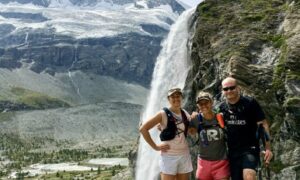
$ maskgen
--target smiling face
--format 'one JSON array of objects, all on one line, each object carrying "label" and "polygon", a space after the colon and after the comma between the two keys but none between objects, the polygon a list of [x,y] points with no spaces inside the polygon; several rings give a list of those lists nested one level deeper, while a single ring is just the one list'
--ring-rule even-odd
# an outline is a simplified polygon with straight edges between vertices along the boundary
[{"label": "smiling face", "polygon": [[228,101],[228,102],[232,104],[236,103],[239,99],[240,95],[239,94],[239,86],[238,88],[237,83],[235,79],[230,77],[225,79],[222,82],[222,92]]},{"label": "smiling face", "polygon": [[208,100],[204,99],[199,101],[198,100],[197,105],[200,111],[201,112],[205,115],[206,114],[210,114],[212,111],[212,105],[213,105],[211,100]]},{"label": "smiling face", "polygon": [[168,96],[168,100],[171,106],[172,107],[176,108],[180,108],[181,106],[182,98],[182,94],[178,92],[174,93],[172,95]]}]

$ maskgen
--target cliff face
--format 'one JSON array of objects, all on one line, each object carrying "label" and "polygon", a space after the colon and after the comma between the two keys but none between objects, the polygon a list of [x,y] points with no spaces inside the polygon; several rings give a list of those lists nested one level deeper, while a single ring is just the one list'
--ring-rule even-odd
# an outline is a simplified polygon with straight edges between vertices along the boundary
[{"label": "cliff face", "polygon": [[[0,2],[0,31],[1,35],[0,40],[0,103],[0,110],[45,109],[49,107],[47,101],[51,98],[57,98],[50,100],[59,106],[49,106],[52,107],[65,107],[63,102],[73,105],[103,102],[116,102],[120,101],[128,103],[143,104],[146,99],[146,93],[149,87],[155,61],[161,48],[161,42],[178,16],[184,9],[181,5],[170,0],[137,1],[133,0],[99,0],[95,1],[89,0],[46,0],[42,1],[30,0],[5,0]],[[47,103],[45,107],[34,107],[23,101],[26,94],[25,100],[32,101],[27,95],[37,95],[39,100]],[[15,94],[14,88],[26,90],[25,94]]]},{"label": "cliff face", "polygon": [[162,40],[166,35],[171,25],[184,8],[175,1],[167,0],[140,1],[132,0],[121,1],[117,0],[106,1],[102,0],[93,1],[89,0],[48,0],[44,1],[28,0],[7,0],[1,1],[0,22],[0,68],[13,70],[22,68],[26,68],[38,74],[45,73],[54,76],[60,73],[68,73],[72,71],[79,71],[89,74],[95,74],[101,76],[107,76],[130,83],[138,84],[148,88],[150,83],[152,73],[155,61],[161,47],[160,46]]},{"label": "cliff face", "polygon": [[[18,33],[18,35],[10,36],[1,39],[0,46],[0,68],[16,69],[22,67],[22,63],[31,64],[30,69],[38,74],[44,72],[54,76],[58,72],[62,72],[80,70],[87,73],[92,73],[100,75],[110,76],[115,78],[148,86],[152,73],[155,60],[160,48],[161,37],[154,37],[144,36],[134,33],[124,34],[116,37],[102,38],[93,38],[77,40],[73,38],[65,36],[56,36],[54,32],[43,31],[39,32],[32,32],[28,39],[29,43],[22,46],[17,46],[15,44],[20,44],[26,36],[26,32]],[[166,33],[166,30],[158,29],[154,33],[159,33],[160,36]],[[13,45],[7,43],[12,43],[12,39],[18,42]],[[0,25],[0,30],[4,25]]]},{"label": "cliff face", "polygon": [[300,64],[296,62],[300,57],[300,1],[276,0],[265,1],[263,0],[246,0],[240,1],[226,0],[222,1],[212,0],[208,0],[198,6],[196,12],[194,22],[195,31],[194,36],[191,40],[191,60],[193,65],[186,82],[186,89],[189,90],[187,97],[189,104],[186,106],[191,110],[196,108],[194,102],[196,94],[199,90],[205,90],[214,94],[217,100],[221,100],[220,89],[222,79],[230,74],[237,78],[242,88],[244,93],[255,97],[264,109],[271,126],[272,142],[273,149],[275,156],[271,166],[272,172],[272,179],[281,179],[284,177],[295,179],[300,176],[299,168],[300,166],[300,125],[299,121],[300,117]]}]

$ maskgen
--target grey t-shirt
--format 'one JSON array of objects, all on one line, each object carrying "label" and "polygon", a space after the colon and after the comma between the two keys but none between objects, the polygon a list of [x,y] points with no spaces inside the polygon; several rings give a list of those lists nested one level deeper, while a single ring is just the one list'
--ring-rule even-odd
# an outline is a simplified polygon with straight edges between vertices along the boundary
[{"label": "grey t-shirt", "polygon": [[[220,160],[227,159],[227,150],[226,143],[224,137],[225,134],[223,129],[218,126],[218,123],[216,119],[211,120],[207,120],[203,118],[203,127],[206,132],[208,141],[208,145],[204,145],[200,138],[199,142],[199,146],[198,155],[201,159],[208,160]],[[192,125],[193,126],[198,128],[198,120],[196,119],[197,120],[193,120]]]}]

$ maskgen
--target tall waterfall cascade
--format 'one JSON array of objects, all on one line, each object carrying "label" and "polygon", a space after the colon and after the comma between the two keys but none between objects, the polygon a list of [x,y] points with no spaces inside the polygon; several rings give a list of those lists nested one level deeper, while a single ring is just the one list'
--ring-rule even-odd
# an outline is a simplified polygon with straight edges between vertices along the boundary
[{"label": "tall waterfall cascade", "polygon": [[[189,29],[188,22],[195,9],[194,8],[188,10],[181,14],[175,24],[173,24],[166,40],[162,44],[162,49],[156,63],[153,74],[150,93],[145,110],[142,115],[142,122],[146,121],[157,113],[161,109],[168,106],[167,95],[168,88],[176,87],[183,88],[185,83],[189,68],[188,57],[188,45]],[[153,150],[145,141],[141,136],[139,144],[138,156],[136,170],[136,180],[153,180],[158,179],[159,171],[158,161],[160,152]],[[150,132],[151,136],[156,143],[159,143],[159,133],[157,129],[153,128]]]}]

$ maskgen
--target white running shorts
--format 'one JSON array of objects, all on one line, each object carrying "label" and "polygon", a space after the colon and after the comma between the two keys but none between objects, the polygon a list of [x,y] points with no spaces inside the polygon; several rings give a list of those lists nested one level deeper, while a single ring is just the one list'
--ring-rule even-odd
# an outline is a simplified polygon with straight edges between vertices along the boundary
[{"label": "white running shorts", "polygon": [[191,157],[189,153],[182,155],[161,155],[159,160],[159,164],[161,173],[165,174],[174,175],[179,174],[183,174],[188,173],[193,171],[192,163],[191,161]]}]

